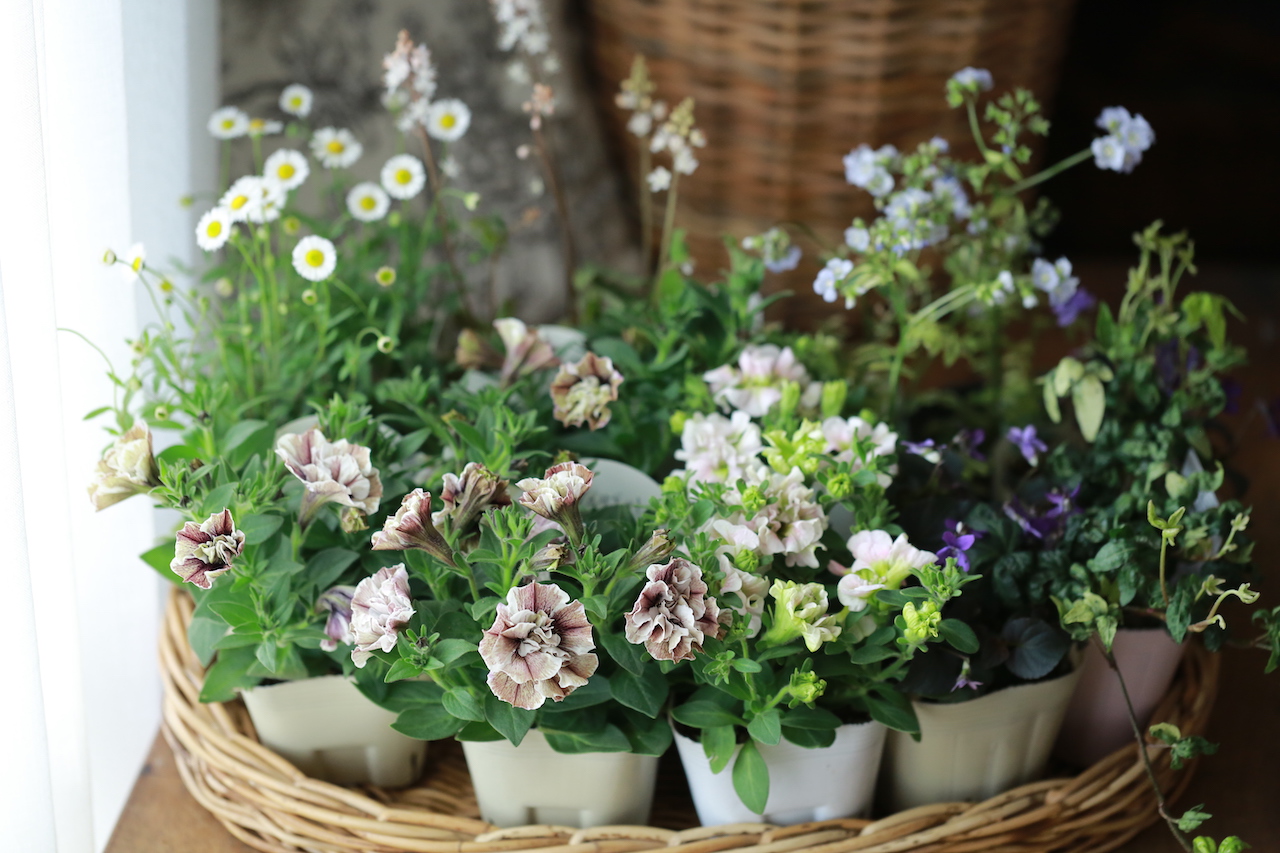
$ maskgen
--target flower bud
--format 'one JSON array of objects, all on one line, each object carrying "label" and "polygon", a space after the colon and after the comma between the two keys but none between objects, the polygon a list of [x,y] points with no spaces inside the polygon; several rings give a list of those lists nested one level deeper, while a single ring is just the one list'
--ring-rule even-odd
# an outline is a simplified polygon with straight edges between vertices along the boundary
[{"label": "flower bud", "polygon": [[284,218],[282,222],[282,228],[285,234],[289,236],[295,236],[301,231],[301,224],[300,220],[292,216]]},{"label": "flower bud", "polygon": [[507,506],[512,503],[507,491],[509,483],[481,464],[470,461],[458,476],[447,472],[443,478],[443,486],[440,496],[444,503],[444,508],[433,516],[433,522],[442,526],[447,518],[448,529],[455,533],[467,534],[485,510],[492,506]]},{"label": "flower bud", "polygon": [[760,512],[768,504],[768,500],[761,488],[757,486],[750,486],[742,491],[742,506],[744,510],[748,515],[753,516]]},{"label": "flower bud", "polygon": [[465,208],[469,211],[475,211],[481,198],[480,194],[475,192],[468,192],[463,197],[463,203]]},{"label": "flower bud", "polygon": [[377,339],[376,348],[381,352],[385,354],[391,353],[395,347],[395,342],[390,336],[382,335]]},{"label": "flower bud", "polygon": [[309,288],[301,292],[300,299],[305,305],[312,306],[316,305],[318,301],[318,295],[314,289]]},{"label": "flower bud", "polygon": [[105,251],[102,258],[102,264],[109,266],[114,265],[117,261],[117,255],[113,250],[108,248]]},{"label": "flower bud", "polygon": [[399,211],[392,211],[387,217],[387,222],[390,227],[395,228],[400,226],[403,218]]},{"label": "flower bud", "polygon": [[539,550],[530,560],[527,567],[529,573],[535,575],[556,570],[563,563],[570,563],[573,559],[573,551],[561,542],[551,542]]},{"label": "flower bud", "polygon": [[657,529],[649,539],[628,561],[623,571],[628,573],[646,570],[648,566],[665,561],[675,551],[675,543],[669,538],[667,529]]},{"label": "flower bud", "polygon": [[430,509],[431,503],[431,494],[419,488],[408,494],[395,514],[386,519],[383,530],[371,536],[372,550],[407,550],[412,549],[425,551],[450,566],[455,566],[452,550],[440,532],[436,529]]},{"label": "flower bud", "polygon": [[792,698],[789,703],[790,707],[795,707],[801,703],[811,705],[825,693],[826,682],[818,677],[813,671],[792,671],[788,688]]},{"label": "flower bud", "polygon": [[823,384],[821,398],[821,413],[824,418],[840,416],[847,397],[848,387],[844,381],[831,381]]},{"label": "flower bud", "polygon": [[686,423],[688,419],[688,414],[682,411],[676,411],[670,417],[669,422],[670,428],[673,434],[678,435],[682,434]]},{"label": "flower bud", "polygon": [[780,414],[784,417],[790,417],[794,415],[798,407],[802,391],[800,384],[792,380],[782,380],[780,389],[781,398],[778,404]]},{"label": "flower bud", "polygon": [[368,529],[365,513],[354,507],[346,507],[341,512],[339,516],[341,530],[346,533],[354,533]]},{"label": "flower bud", "polygon": [[938,626],[943,619],[935,603],[931,601],[925,601],[917,608],[914,602],[908,602],[904,605],[902,613],[906,626],[904,637],[911,645],[922,645],[931,638],[936,638],[939,634]]},{"label": "flower bud", "polygon": [[169,409],[163,405],[157,405],[153,411],[153,418],[158,421],[165,421],[169,419],[170,415]]},{"label": "flower bud", "polygon": [[827,481],[826,486],[828,493],[837,500],[843,500],[850,496],[854,490],[854,486],[852,478],[848,474],[840,473],[832,476]]},{"label": "flower bud", "polygon": [[397,275],[395,269],[389,266],[383,266],[377,270],[374,277],[377,284],[384,288],[391,287],[396,281]]}]

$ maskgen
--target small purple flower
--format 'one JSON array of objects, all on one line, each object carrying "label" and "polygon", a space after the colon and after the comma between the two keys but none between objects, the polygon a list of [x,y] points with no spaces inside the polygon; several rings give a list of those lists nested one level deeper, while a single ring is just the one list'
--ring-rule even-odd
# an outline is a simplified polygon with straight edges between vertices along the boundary
[{"label": "small purple flower", "polygon": [[1016,446],[1029,464],[1034,467],[1038,464],[1038,453],[1047,451],[1047,446],[1039,439],[1034,425],[1029,425],[1025,427],[1011,427],[1007,434],[1007,439]]},{"label": "small purple flower", "polygon": [[1081,313],[1090,309],[1097,304],[1097,299],[1087,291],[1079,287],[1071,296],[1060,304],[1054,303],[1052,307],[1055,313],[1058,326],[1064,328],[1073,324]]},{"label": "small purple flower", "polygon": [[1017,523],[1025,533],[1038,539],[1045,539],[1044,520],[1031,512],[1018,498],[1014,497],[1002,507],[1006,516]]},{"label": "small purple flower", "polygon": [[926,439],[919,442],[903,441],[902,445],[906,452],[919,456],[932,463],[936,464],[940,461],[940,457],[936,443],[933,439]]},{"label": "small purple flower", "polygon": [[975,681],[971,679],[971,667],[968,659],[965,659],[960,673],[951,692],[965,688],[978,688],[982,686],[983,682]]},{"label": "small purple flower", "polygon": [[797,246],[791,246],[783,256],[772,260],[767,257],[764,261],[764,265],[770,272],[777,273],[793,270],[798,266],[802,255],[801,249]]},{"label": "small purple flower", "polygon": [[1050,519],[1065,518],[1078,513],[1079,509],[1074,502],[1079,492],[1080,487],[1078,483],[1069,491],[1064,491],[1056,488],[1047,493],[1045,497],[1050,507],[1043,517]]},{"label": "small purple flower", "polygon": [[967,529],[963,523],[948,519],[944,522],[947,529],[942,534],[944,545],[937,553],[938,561],[942,562],[949,558],[954,558],[961,569],[966,572],[970,571],[970,563],[967,552],[983,534],[979,531]]},{"label": "small purple flower", "polygon": [[986,437],[983,429],[978,428],[973,430],[963,429],[959,431],[953,439],[953,443],[960,454],[969,455],[973,460],[981,462],[986,461],[986,456],[979,449],[984,442]]}]

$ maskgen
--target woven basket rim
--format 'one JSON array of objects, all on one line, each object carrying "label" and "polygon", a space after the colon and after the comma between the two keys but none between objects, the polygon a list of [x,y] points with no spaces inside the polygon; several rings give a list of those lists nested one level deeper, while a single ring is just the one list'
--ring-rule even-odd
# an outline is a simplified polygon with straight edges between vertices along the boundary
[{"label": "woven basket rim", "polygon": [[[159,645],[164,694],[163,729],[186,789],[240,841],[267,853],[383,851],[390,853],[490,853],[538,850],[548,853],[621,853],[668,848],[684,853],[708,853],[735,848],[752,853],[864,851],[868,853],[1075,851],[1093,853],[1114,849],[1157,820],[1155,801],[1134,743],[1124,747],[1074,777],[1038,780],[977,803],[942,803],[914,808],[875,820],[841,819],[784,827],[762,824],[738,824],[677,830],[648,826],[613,826],[584,829],[542,825],[499,829],[464,813],[475,810],[467,781],[456,767],[441,767],[399,796],[377,789],[346,788],[311,778],[258,742],[241,702],[200,704],[198,698],[205,672],[186,639],[194,604],[190,596],[176,586],[169,594]],[[1204,735],[1216,690],[1219,660],[1198,644],[1191,644],[1173,685],[1152,718],[1177,724],[1185,734]],[[1169,752],[1153,744],[1148,748],[1166,796],[1176,797],[1190,781],[1192,766],[1175,773],[1169,768]]]}]

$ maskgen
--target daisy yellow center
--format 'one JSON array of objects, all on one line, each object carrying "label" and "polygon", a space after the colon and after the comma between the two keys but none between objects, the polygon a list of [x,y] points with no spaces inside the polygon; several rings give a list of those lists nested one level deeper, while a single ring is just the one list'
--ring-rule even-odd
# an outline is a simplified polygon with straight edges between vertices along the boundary
[{"label": "daisy yellow center", "polygon": [[232,210],[238,210],[245,206],[249,200],[247,195],[238,195],[231,201],[230,206]]},{"label": "daisy yellow center", "polygon": [[395,179],[398,184],[406,185],[410,183],[412,179],[412,173],[407,169],[400,169],[395,172]]},{"label": "daisy yellow center", "polygon": [[452,129],[456,126],[458,121],[456,116],[451,113],[445,113],[440,120],[440,124],[443,129],[448,130]]},{"label": "daisy yellow center", "polygon": [[250,128],[254,130],[261,130],[265,125],[265,121],[261,119],[252,119],[250,122]]},{"label": "daisy yellow center", "polygon": [[302,105],[303,101],[301,96],[295,96],[289,100],[290,106],[296,109],[300,109]]},{"label": "daisy yellow center", "polygon": [[160,283],[160,288],[162,292],[168,293],[173,291],[174,287],[173,283],[167,280],[165,280]]},{"label": "daisy yellow center", "polygon": [[136,272],[140,271],[143,265],[143,258],[140,256],[133,259],[130,265],[133,271]]},{"label": "daisy yellow center", "polygon": [[223,227],[221,221],[214,220],[207,225],[206,232],[209,237],[214,238],[218,237],[221,233]]},{"label": "daisy yellow center", "polygon": [[340,154],[344,152],[346,146],[340,141],[335,139],[330,141],[326,144],[326,148],[329,153],[336,154]]},{"label": "daisy yellow center", "polygon": [[312,249],[307,252],[305,256],[305,261],[309,266],[318,268],[322,266],[325,260],[325,255],[323,251],[319,249]]},{"label": "daisy yellow center", "polygon": [[376,207],[376,199],[372,196],[364,196],[359,200],[359,204],[362,209],[366,211],[373,211]]},{"label": "daisy yellow center", "polygon": [[295,168],[292,164],[284,163],[279,166],[278,171],[278,177],[282,179],[286,180],[294,176],[296,172]]},{"label": "daisy yellow center", "polygon": [[225,130],[231,130],[235,125],[234,119],[228,119],[230,118],[222,120],[222,128]]}]

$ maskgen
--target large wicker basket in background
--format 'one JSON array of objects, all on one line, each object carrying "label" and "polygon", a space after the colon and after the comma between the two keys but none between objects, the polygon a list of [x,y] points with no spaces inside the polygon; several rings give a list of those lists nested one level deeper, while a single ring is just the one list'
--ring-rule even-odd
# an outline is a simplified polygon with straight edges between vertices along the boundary
[{"label": "large wicker basket in background", "polygon": [[943,93],[947,77],[965,65],[990,69],[998,90],[1024,85],[1045,101],[1053,92],[1075,0],[590,0],[591,47],[604,111],[615,142],[623,147],[634,185],[636,139],[625,132],[626,115],[612,105],[612,86],[627,76],[635,54],[645,54],[660,97],[674,101],[690,95],[696,99],[698,123],[709,138],[696,175],[680,184],[680,224],[689,229],[693,251],[708,274],[724,263],[721,235],[744,236],[783,222],[802,222],[833,238],[857,215],[873,215],[869,196],[845,183],[841,157],[858,144],[910,146],[938,134],[950,140],[964,156],[974,153],[964,113],[947,108]]},{"label": "large wicker basket in background", "polygon": [[[499,830],[479,820],[471,785],[456,743],[433,743],[420,787],[399,791],[345,788],[312,779],[258,742],[242,703],[198,703],[205,672],[185,638],[194,603],[177,588],[171,593],[160,641],[161,670],[164,682],[164,731],[187,789],[238,838],[255,849],[272,853],[519,853],[536,850],[542,853],[713,853],[730,850],[755,853],[1097,853],[1114,850],[1157,819],[1154,798],[1134,745],[1124,747],[1076,777],[1033,782],[981,803],[947,803],[921,807],[876,820],[833,820],[782,828],[760,823],[698,828],[691,804],[679,795],[678,769],[661,780],[651,826],[615,826],[580,830],[555,826],[529,826]],[[1203,735],[1216,692],[1218,658],[1193,645],[1170,692],[1155,711],[1155,719],[1172,722],[1188,735]],[[1169,750],[1152,746],[1151,753],[1162,789],[1175,798],[1191,779],[1191,767],[1176,773],[1169,768]]]}]

